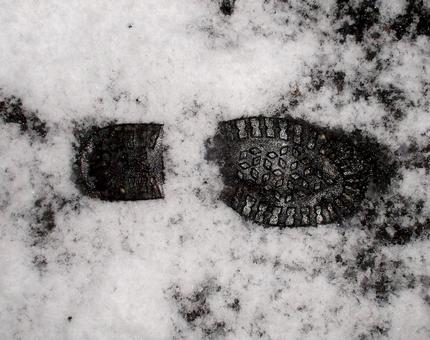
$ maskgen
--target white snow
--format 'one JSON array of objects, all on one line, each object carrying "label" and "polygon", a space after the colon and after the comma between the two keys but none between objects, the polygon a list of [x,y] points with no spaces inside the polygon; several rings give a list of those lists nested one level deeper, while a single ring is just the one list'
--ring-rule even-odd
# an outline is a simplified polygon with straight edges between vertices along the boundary
[{"label": "white snow", "polygon": [[[50,127],[45,141],[33,140],[15,124],[0,124],[0,339],[239,339],[429,339],[430,241],[424,237],[405,245],[376,247],[376,263],[402,261],[398,274],[380,270],[399,282],[387,302],[380,302],[374,289],[365,290],[366,282],[378,281],[380,273],[376,268],[356,269],[359,251],[373,247],[375,239],[358,223],[289,230],[266,229],[243,220],[217,198],[222,186],[217,167],[205,160],[205,141],[215,133],[218,121],[269,112],[300,93],[298,105],[290,107],[290,114],[325,126],[340,127],[351,132],[355,127],[369,132],[393,150],[416,141],[421,148],[430,143],[429,80],[430,39],[424,36],[394,42],[388,34],[379,56],[390,64],[379,73],[375,83],[383,86],[391,84],[403,91],[412,106],[404,106],[405,118],[392,129],[384,125],[385,107],[374,98],[354,100],[353,90],[361,80],[368,81],[377,70],[377,62],[366,60],[366,45],[350,38],[343,44],[337,41],[332,22],[335,1],[282,1],[238,0],[232,17],[221,17],[216,0],[60,1],[0,0],[0,100],[12,95],[22,99],[24,107],[38,115]],[[115,119],[118,123],[155,122],[164,124],[165,200],[107,203],[81,196],[72,179],[74,124],[92,121],[102,125]],[[430,207],[430,180],[425,168],[402,169],[394,188],[413,202],[422,198],[427,215]],[[39,242],[35,242],[38,211],[34,203],[40,199],[54,204],[56,228]],[[311,89],[311,70],[345,72],[345,88],[340,91],[328,79],[319,92]],[[203,290],[206,295],[204,304],[211,312],[188,323],[180,309],[193,303],[193,296]],[[387,21],[404,12],[406,0],[380,1],[381,13]],[[401,280],[402,271],[417,276],[413,288]],[[241,302],[238,311],[228,307],[236,298]],[[70,202],[60,208],[61,197]],[[312,13],[312,3],[321,7]],[[225,324],[217,332],[216,323]],[[340,253],[343,263],[335,260]]]}]

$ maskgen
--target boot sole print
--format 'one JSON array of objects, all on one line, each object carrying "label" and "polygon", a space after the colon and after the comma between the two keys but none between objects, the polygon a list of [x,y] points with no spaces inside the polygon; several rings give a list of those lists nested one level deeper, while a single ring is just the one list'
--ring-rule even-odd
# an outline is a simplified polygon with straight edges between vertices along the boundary
[{"label": "boot sole print", "polygon": [[365,157],[347,134],[341,132],[319,127],[302,120],[289,117],[277,118],[258,116],[221,122],[209,152],[209,158],[218,163],[225,185],[220,197],[224,202],[245,218],[266,226],[294,227],[333,223],[352,215],[359,207],[367,188],[370,174]]},{"label": "boot sole print", "polygon": [[163,125],[152,124],[125,124],[113,125],[101,128],[93,128],[86,132],[81,141],[77,159],[77,178],[78,186],[85,195],[109,201],[158,199],[163,198],[164,169],[161,139],[162,139]]}]

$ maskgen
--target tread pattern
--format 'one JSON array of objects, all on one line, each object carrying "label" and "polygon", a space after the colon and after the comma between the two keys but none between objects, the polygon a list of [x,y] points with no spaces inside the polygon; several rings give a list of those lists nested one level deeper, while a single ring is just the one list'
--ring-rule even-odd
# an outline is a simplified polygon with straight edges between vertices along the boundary
[{"label": "tread pattern", "polygon": [[162,148],[161,141],[162,125],[156,124],[121,124],[98,128],[94,128],[86,133],[83,138],[77,159],[79,171],[78,183],[83,192],[89,196],[111,201],[124,200],[142,200],[163,198],[162,186],[164,182]]},{"label": "tread pattern", "polygon": [[225,186],[221,197],[225,203],[246,218],[267,226],[293,227],[332,223],[339,221],[357,210],[364,196],[368,183],[369,172],[364,159],[355,145],[351,137],[339,131],[335,132],[312,124],[302,120],[289,117],[277,118],[258,116],[221,122],[217,133],[213,140],[217,156],[216,161],[220,164]]}]

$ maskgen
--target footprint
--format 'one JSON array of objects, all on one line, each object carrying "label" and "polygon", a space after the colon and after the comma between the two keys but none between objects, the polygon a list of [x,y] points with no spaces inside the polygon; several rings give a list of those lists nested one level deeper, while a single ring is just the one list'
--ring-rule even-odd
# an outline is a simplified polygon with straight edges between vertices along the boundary
[{"label": "footprint", "polygon": [[352,215],[359,209],[372,175],[373,160],[366,155],[370,152],[352,136],[340,131],[331,130],[288,116],[284,118],[275,118],[259,116],[221,122],[208,150],[208,159],[219,163],[225,186],[220,196],[224,202],[245,218],[266,226],[295,227],[334,223]]},{"label": "footprint", "polygon": [[110,201],[127,200],[142,200],[163,198],[164,169],[161,140],[163,129],[161,124],[122,124],[90,129],[82,135],[77,157],[76,177],[78,186],[84,194],[92,197]]}]

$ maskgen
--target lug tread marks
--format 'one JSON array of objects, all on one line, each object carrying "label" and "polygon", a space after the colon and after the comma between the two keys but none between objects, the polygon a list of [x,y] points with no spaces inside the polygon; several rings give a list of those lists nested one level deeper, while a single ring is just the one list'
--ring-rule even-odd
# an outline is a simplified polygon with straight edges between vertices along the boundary
[{"label": "lug tread marks", "polygon": [[332,131],[301,120],[289,117],[277,118],[258,116],[221,122],[217,133],[213,140],[215,148],[222,149],[216,160],[220,165],[225,185],[221,198],[230,206],[244,217],[265,226],[294,227],[333,223],[351,215],[358,209],[366,191],[369,180],[369,167],[356,146],[352,137],[340,131]]},{"label": "lug tread marks", "polygon": [[110,201],[127,200],[142,200],[163,198],[163,191],[162,186],[164,182],[162,148],[161,141],[162,125],[156,124],[120,124],[99,128],[95,127],[80,136],[80,146],[77,156],[77,184],[83,193],[92,197]]}]

